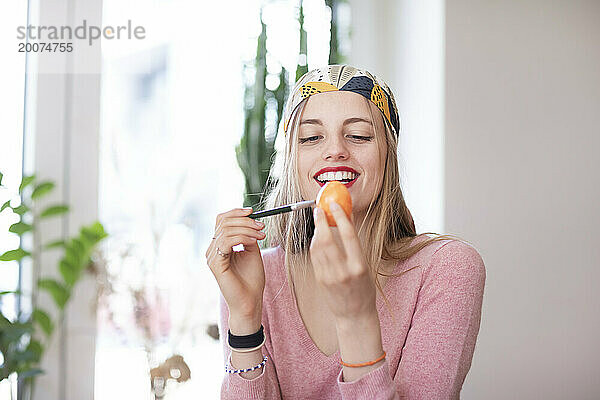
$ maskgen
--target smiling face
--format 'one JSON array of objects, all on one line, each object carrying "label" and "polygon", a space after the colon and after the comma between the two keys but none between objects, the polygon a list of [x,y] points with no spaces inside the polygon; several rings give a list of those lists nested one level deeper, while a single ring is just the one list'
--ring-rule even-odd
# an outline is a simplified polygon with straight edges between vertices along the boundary
[{"label": "smiling face", "polygon": [[[380,112],[376,106],[359,94],[346,91],[333,91],[310,96],[302,114],[296,137],[297,145],[297,162],[300,187],[302,198],[306,200],[313,200],[327,180],[340,180],[345,184],[351,194],[355,221],[360,223],[369,205],[380,191],[385,163],[385,153],[384,123]],[[373,133],[372,117],[377,131]]]}]

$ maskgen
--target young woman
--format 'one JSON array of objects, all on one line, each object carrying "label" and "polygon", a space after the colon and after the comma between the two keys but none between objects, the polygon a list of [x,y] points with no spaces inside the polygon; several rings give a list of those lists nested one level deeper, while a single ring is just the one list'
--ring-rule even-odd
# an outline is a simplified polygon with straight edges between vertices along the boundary
[{"label": "young woman", "polygon": [[[385,83],[367,71],[345,65],[333,65],[308,72],[297,82],[286,104],[283,128],[285,148],[274,163],[266,208],[314,199],[325,181],[335,179],[344,182],[352,196],[353,212],[349,219],[335,203],[329,203],[337,226],[330,227],[321,208],[304,209],[265,218],[264,224],[248,217],[252,209],[234,209],[217,215],[214,237],[205,255],[222,293],[220,327],[226,371],[221,390],[221,399],[457,399],[470,366],[480,323],[486,269],[477,250],[461,241],[434,234],[417,234],[400,187],[397,153],[399,119],[393,95]],[[262,251],[256,242],[265,238],[268,233],[270,247]],[[232,251],[237,244],[243,244],[243,251]]]}]

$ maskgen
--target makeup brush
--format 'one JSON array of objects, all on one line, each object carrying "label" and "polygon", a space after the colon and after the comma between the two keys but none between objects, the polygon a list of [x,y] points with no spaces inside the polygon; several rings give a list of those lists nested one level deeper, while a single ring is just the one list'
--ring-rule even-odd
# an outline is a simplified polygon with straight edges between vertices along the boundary
[{"label": "makeup brush", "polygon": [[311,206],[315,204],[315,199],[310,201],[303,201],[291,204],[278,207],[272,209],[255,212],[247,216],[253,219],[269,216],[275,215],[296,210],[303,209]]}]

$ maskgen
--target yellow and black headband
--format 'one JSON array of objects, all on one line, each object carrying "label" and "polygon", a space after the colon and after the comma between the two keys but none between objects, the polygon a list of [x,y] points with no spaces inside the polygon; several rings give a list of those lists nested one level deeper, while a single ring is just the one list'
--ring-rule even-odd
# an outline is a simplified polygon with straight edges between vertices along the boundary
[{"label": "yellow and black headband", "polygon": [[363,96],[375,104],[382,114],[397,138],[399,131],[399,120],[397,108],[392,92],[384,81],[365,70],[346,65],[328,65],[328,66],[312,70],[303,75],[296,83],[287,101],[284,112],[284,133],[287,133],[291,115],[300,103],[311,95],[332,91],[351,91]]}]

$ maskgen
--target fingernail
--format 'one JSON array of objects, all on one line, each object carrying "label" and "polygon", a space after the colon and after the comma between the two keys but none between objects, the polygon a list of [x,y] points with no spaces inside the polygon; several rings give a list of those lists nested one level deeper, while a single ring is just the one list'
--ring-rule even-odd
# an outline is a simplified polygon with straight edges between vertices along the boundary
[{"label": "fingernail", "polygon": [[340,207],[337,202],[333,201],[330,201],[329,205],[331,209],[336,210],[340,209]]}]

